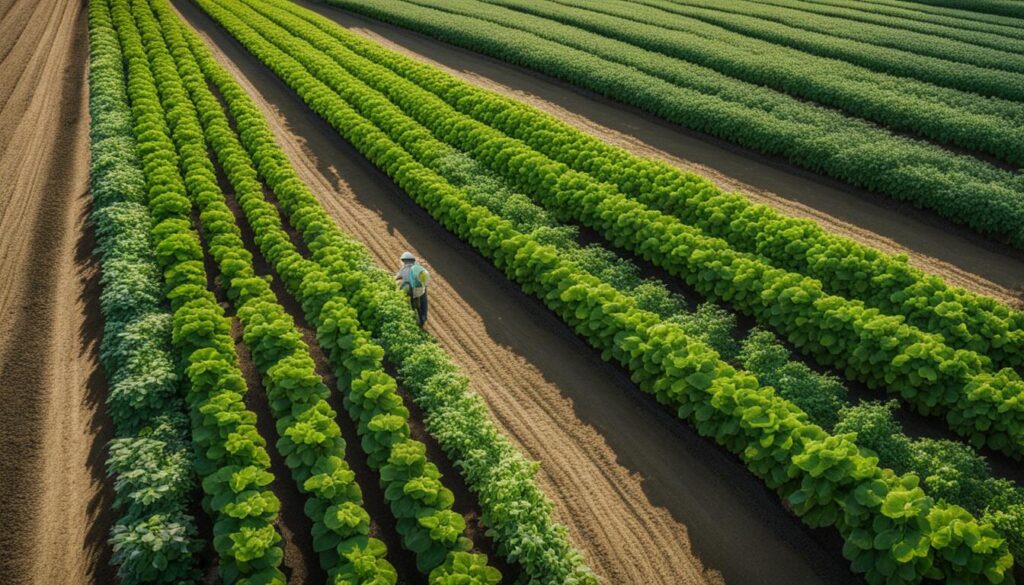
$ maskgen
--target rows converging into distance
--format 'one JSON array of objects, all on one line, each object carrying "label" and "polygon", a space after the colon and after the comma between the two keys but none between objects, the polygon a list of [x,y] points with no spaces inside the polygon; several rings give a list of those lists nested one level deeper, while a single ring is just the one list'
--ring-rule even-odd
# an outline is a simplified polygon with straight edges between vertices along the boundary
[{"label": "rows converging into distance", "polygon": [[[962,286],[866,230],[856,239],[665,157],[655,158],[592,131],[530,93],[501,86],[472,71],[471,58],[627,112],[684,140],[705,141],[915,222],[1021,265],[1024,251],[1024,8],[1010,0],[330,0],[89,0],[87,9],[91,251],[99,265],[102,336],[96,355],[105,377],[110,526],[101,535],[121,585],[168,583],[387,585],[595,584],[628,581],[636,546],[612,560],[591,539],[615,540],[601,513],[660,519],[668,488],[638,472],[618,509],[567,505],[588,498],[585,473],[544,459],[535,438],[493,402],[507,372],[537,370],[528,353],[504,371],[468,368],[481,350],[458,351],[443,305],[434,304],[425,328],[371,241],[340,224],[330,198],[346,198],[346,161],[297,160],[282,136],[313,134],[351,152],[404,212],[433,227],[441,246],[455,247],[544,322],[534,327],[558,330],[567,352],[582,353],[652,426],[663,425],[720,465],[749,507],[767,498],[771,508],[753,520],[779,532],[784,550],[806,537],[820,582],[1011,584],[1024,567],[1024,378],[1024,311],[1008,287]],[[686,517],[664,513],[692,558],[675,582],[740,582]],[[237,66],[239,54],[319,126],[266,107]],[[385,37],[403,28],[467,57],[464,69],[430,60]],[[556,412],[600,440],[628,441],[633,430],[589,422],[587,398],[576,394],[576,403]],[[467,311],[494,346],[518,352],[513,319]],[[614,458],[624,471],[596,468],[614,490],[641,456],[622,450]],[[335,193],[312,187],[304,164],[337,176]],[[454,287],[427,257],[432,302]],[[537,376],[557,399],[560,378],[546,369]],[[528,418],[544,405],[522,403],[514,416]],[[378,235],[400,246],[400,228]]]}]

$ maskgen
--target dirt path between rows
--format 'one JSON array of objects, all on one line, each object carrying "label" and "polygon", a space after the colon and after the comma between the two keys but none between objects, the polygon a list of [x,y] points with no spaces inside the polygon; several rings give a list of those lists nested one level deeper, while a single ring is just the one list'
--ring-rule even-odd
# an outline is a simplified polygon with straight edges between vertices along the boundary
[{"label": "dirt path between rows", "polygon": [[1024,254],[995,243],[931,214],[834,181],[672,124],[640,110],[611,100],[555,79],[397,27],[308,0],[294,1],[394,50],[439,67],[467,81],[524,102],[549,113],[579,129],[641,156],[663,160],[677,167],[705,176],[726,190],[737,191],[790,215],[813,219],[828,231],[891,253],[906,253],[914,266],[946,278],[947,282],[1009,302],[1018,302],[1024,281]]},{"label": "dirt path between rows", "polygon": [[366,243],[380,264],[389,268],[404,249],[424,259],[433,274],[431,322],[427,326],[472,380],[472,388],[484,398],[496,422],[529,456],[543,463],[538,477],[543,489],[556,503],[556,518],[568,526],[572,537],[605,583],[741,583],[855,583],[834,542],[823,543],[803,529],[741,464],[643,396],[620,370],[607,365],[539,302],[523,294],[485,260],[438,225],[302,103],[288,88],[188,1],[176,0],[175,4],[258,102],[298,171],[342,228]]},{"label": "dirt path between rows", "polygon": [[110,426],[102,407],[106,392],[105,380],[96,360],[102,324],[98,301],[99,271],[92,254],[94,239],[87,222],[90,200],[88,191],[87,30],[84,0],[12,0],[0,9],[0,275],[0,553],[0,580],[6,585],[69,583],[115,583],[106,540],[109,528],[112,491],[105,480],[104,463]]}]

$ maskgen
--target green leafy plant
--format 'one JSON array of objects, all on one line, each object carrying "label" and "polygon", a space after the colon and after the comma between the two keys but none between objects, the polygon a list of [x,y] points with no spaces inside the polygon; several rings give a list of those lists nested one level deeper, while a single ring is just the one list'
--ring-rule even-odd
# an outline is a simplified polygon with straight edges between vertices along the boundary
[{"label": "green leafy plant", "polygon": [[[794,509],[812,526],[835,525],[848,541],[847,553],[857,571],[866,573],[870,582],[916,582],[927,576],[1004,581],[1012,559],[997,531],[989,524],[965,521],[971,515],[957,507],[935,502],[919,489],[916,476],[898,476],[877,466],[877,459],[862,455],[850,436],[833,436],[808,421],[805,413],[767,388],[760,387],[755,378],[722,362],[714,351],[689,335],[677,324],[662,322],[659,316],[636,309],[635,302],[581,270],[552,247],[540,244],[482,207],[469,203],[464,195],[419,160],[431,160],[432,139],[400,117],[381,99],[351,97],[352,103],[340,99],[341,85],[326,92],[312,72],[331,71],[326,62],[310,57],[308,69],[292,59],[309,56],[309,49],[289,39],[290,34],[251,14],[244,22],[234,16],[242,5],[229,0],[201,0],[200,4],[250,50],[274,70],[347,139],[387,173],[442,224],[474,246],[527,291],[539,297],[606,357],[629,368],[637,384],[741,457],[755,474],[794,503]],[[360,292],[353,299],[386,294],[370,284],[375,280],[345,271],[350,261],[342,251],[328,248],[329,222],[302,199],[281,197],[282,206],[293,215],[293,224],[307,239],[318,263]],[[295,29],[304,26],[263,5],[245,4]],[[380,127],[368,124],[362,113],[381,107]],[[963,554],[978,560],[970,569],[948,560]],[[365,310],[357,315],[370,323],[383,323],[381,314]],[[407,150],[390,138],[391,133],[410,137]],[[402,326],[398,321],[379,326],[381,331]],[[402,368],[408,373],[422,366],[414,362]],[[507,143],[499,141],[491,145],[496,152]],[[451,371],[438,373],[451,381]]]},{"label": "green leafy plant", "polygon": [[[466,378],[460,375],[444,352],[420,331],[409,312],[407,301],[394,289],[391,276],[375,269],[366,249],[340,232],[295,174],[255,105],[237,84],[212,58],[201,42],[191,34],[186,37],[204,73],[218,89],[239,129],[240,140],[262,177],[273,190],[292,223],[314,249],[315,266],[301,261],[283,230],[273,229],[276,210],[271,206],[261,211],[245,210],[252,225],[260,225],[257,242],[280,271],[287,286],[299,298],[307,314],[318,312],[342,291],[359,314],[341,313],[344,328],[365,323],[388,347],[388,351],[401,370],[401,376],[426,414],[427,428],[454,462],[479,500],[485,523],[501,554],[522,566],[525,573],[540,581],[580,584],[596,582],[577,551],[570,546],[565,529],[551,522],[551,504],[532,481],[536,470],[494,426],[480,398],[468,392]],[[431,572],[439,578],[461,578],[476,575],[473,582],[493,582],[494,571],[484,570],[483,558],[457,550],[448,555],[446,562]],[[336,335],[336,321],[325,317],[318,327],[318,335],[328,335],[335,340],[332,361],[355,346],[356,336]],[[365,343],[350,357],[376,363],[380,349]],[[329,278],[323,280],[312,273],[322,268]],[[380,408],[391,408],[392,398],[387,398]],[[463,566],[471,574],[459,576]]]},{"label": "green leafy plant", "polygon": [[102,273],[100,304],[105,319],[100,358],[109,383],[107,411],[113,421],[114,437],[110,444],[106,470],[113,477],[117,518],[111,530],[112,561],[117,567],[122,584],[191,582],[196,576],[196,555],[201,547],[194,520],[189,512],[195,482],[184,395],[170,345],[171,319],[163,298],[163,283],[150,238],[150,217],[145,205],[146,186],[132,127],[132,117],[126,92],[122,52],[107,1],[89,2],[89,87],[92,218],[95,229]]}]

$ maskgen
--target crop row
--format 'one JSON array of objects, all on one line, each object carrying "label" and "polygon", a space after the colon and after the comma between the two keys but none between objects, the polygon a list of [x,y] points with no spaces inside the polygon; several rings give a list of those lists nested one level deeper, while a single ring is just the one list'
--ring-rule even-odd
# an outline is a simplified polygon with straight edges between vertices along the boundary
[{"label": "crop row", "polygon": [[[963,20],[937,16],[930,22],[918,19],[922,15],[901,9],[852,3],[847,0],[826,0],[819,2],[809,2],[802,0],[769,0],[766,4],[781,6],[834,18],[884,26],[953,39],[987,47],[1024,53],[1024,32],[1007,28],[1001,28]],[[899,18],[888,18],[893,15]]]},{"label": "crop row", "polygon": [[961,0],[913,0],[917,3],[960,10],[972,13],[981,13],[986,16],[990,15],[1010,17],[1017,19],[1024,19],[1024,8],[1019,3],[1006,0],[973,0],[969,1]]},{"label": "crop row", "polygon": [[982,152],[1015,164],[1024,163],[1024,154],[1019,150],[1024,134],[1017,126],[1024,115],[1023,105],[997,100],[979,100],[977,95],[937,87],[913,80],[878,73],[840,61],[815,56],[748,37],[697,20],[671,16],[653,8],[631,4],[606,3],[596,4],[571,0],[527,2],[520,0],[493,0],[500,5],[622,41],[632,45],[701,65],[735,78],[838,109],[893,130],[908,132],[942,143]]},{"label": "crop row", "polygon": [[780,268],[805,274],[819,280],[827,292],[860,300],[889,314],[905,316],[911,325],[942,335],[949,346],[985,353],[998,365],[1018,366],[1024,359],[1024,316],[989,298],[946,286],[938,277],[927,275],[909,266],[905,258],[886,255],[846,238],[830,235],[812,221],[785,216],[765,205],[754,204],[740,194],[723,193],[711,181],[660,162],[643,159],[586,134],[545,113],[514,100],[460,81],[444,72],[391,51],[383,51],[323,19],[310,17],[309,21],[354,52],[397,73],[445,100],[452,107],[521,141],[550,158],[615,186],[624,194],[701,229],[706,234],[726,240],[734,249],[759,255]]},{"label": "crop row", "polygon": [[200,547],[195,521],[189,513],[192,492],[195,486],[185,399],[171,351],[171,318],[163,297],[163,282],[150,240],[150,219],[145,203],[145,182],[132,130],[132,119],[125,88],[121,50],[106,1],[89,2],[91,193],[94,201],[91,216],[95,229],[102,273],[101,308],[105,319],[100,358],[109,382],[107,409],[113,423],[115,437],[109,445],[108,473],[114,477],[115,505],[121,512],[111,531],[112,557],[122,584],[167,583],[194,577],[196,554]]},{"label": "crop row", "polygon": [[[383,352],[361,328],[356,311],[344,299],[348,295],[379,323],[391,320],[391,335],[398,334],[403,366],[411,390],[420,392],[420,405],[426,410],[428,429],[462,470],[470,487],[477,492],[489,531],[503,554],[539,580],[582,584],[594,580],[568,542],[563,529],[550,523],[551,506],[530,480],[535,470],[496,431],[479,399],[466,393],[466,380],[456,375],[446,356],[423,336],[385,274],[372,273],[376,281],[368,283],[365,275],[338,268],[348,263],[367,265],[366,251],[340,233],[296,176],[266,127],[266,123],[248,97],[222,68],[216,65],[199,40],[183,31],[202,71],[218,88],[240,132],[241,145],[220,115],[209,114],[206,121],[217,126],[210,138],[229,176],[261,250],[302,305],[336,371],[351,415],[356,419],[371,466],[378,468],[406,545],[417,554],[422,569],[431,571],[431,582],[495,583],[501,576],[486,564],[486,557],[458,553],[471,545],[462,535],[465,520],[450,511],[452,493],[439,484],[436,467],[425,460],[423,444],[409,439],[408,413],[395,391],[396,381],[382,371]],[[262,197],[254,164],[316,251],[317,263],[303,258],[288,238],[275,207]],[[436,570],[449,550],[457,551]]]},{"label": "crop row", "polygon": [[[585,275],[553,247],[539,244],[485,209],[467,203],[463,195],[370,122],[276,45],[277,33],[264,38],[250,24],[264,28],[265,22],[250,13],[244,22],[232,16],[246,6],[269,11],[268,4],[244,4],[232,1],[201,0],[200,4],[254,54],[275,71],[349,141],[389,175],[441,223],[474,246],[527,291],[539,297],[609,359],[614,359],[630,369],[636,383],[687,418],[692,418],[700,430],[740,455],[754,472],[790,501],[796,511],[812,526],[835,525],[847,539],[845,550],[856,571],[867,573],[871,582],[918,582],[924,575],[1003,580],[1011,560],[1002,541],[989,526],[978,525],[964,510],[935,503],[916,487],[916,477],[898,477],[875,466],[876,460],[861,456],[849,437],[834,437],[807,422],[806,415],[774,394],[770,388],[759,388],[754,378],[721,362],[713,350],[684,334],[677,326],[662,324],[656,315],[637,310],[632,302],[598,280]],[[978,555],[973,563],[985,576],[949,561],[963,554]],[[421,152],[432,145],[428,134],[420,132]],[[966,545],[965,536],[979,546]]]},{"label": "crop row", "polygon": [[835,434],[857,433],[856,445],[879,457],[879,465],[897,472],[917,474],[926,495],[963,507],[984,522],[991,522],[1007,539],[1009,550],[1016,560],[1024,558],[1024,491],[1011,481],[993,478],[987,462],[970,447],[954,440],[908,437],[893,417],[892,410],[896,402],[851,404],[845,387],[835,377],[813,371],[808,366],[791,358],[789,352],[771,332],[756,328],[737,343],[737,315],[707,302],[691,313],[687,309],[686,299],[674,294],[658,279],[641,278],[637,265],[594,243],[582,247],[576,242],[576,230],[553,219],[550,214],[463,153],[445,155],[436,169],[449,183],[461,189],[471,203],[485,207],[537,241],[557,247],[563,255],[573,259],[579,267],[635,301],[637,307],[657,314],[663,321],[678,323],[684,331],[708,344],[730,365],[741,367],[756,376],[761,385],[774,387],[776,394],[796,405],[808,415],[809,421]]},{"label": "crop row", "polygon": [[[384,372],[380,362],[384,352],[360,330],[353,311],[317,265],[301,257],[283,229],[275,207],[265,200],[253,163],[232,130],[165,0],[154,0],[191,97],[203,113],[203,128],[233,188],[258,245],[298,300],[317,329],[318,342],[329,354],[348,410],[357,427],[370,466],[377,470],[405,547],[416,554],[419,569],[435,583],[451,578],[457,582],[493,583],[500,580],[500,573],[487,565],[486,556],[461,554],[473,547],[465,535],[465,518],[451,510],[455,495],[444,485],[437,467],[426,458],[426,445],[410,437],[409,415],[393,379]],[[323,484],[302,465],[315,467],[325,459],[341,459],[343,448],[310,456],[305,453],[321,435],[340,442],[333,414],[324,400],[328,391],[313,371],[313,362],[292,320],[278,303],[265,280],[256,278],[250,261],[217,261],[235,274],[227,274],[245,329],[244,337],[252,348],[258,365],[270,381],[271,408],[280,412],[278,428],[284,428],[281,449],[289,465],[298,465],[296,480],[305,488]],[[339,504],[329,501],[306,504],[315,521],[326,518],[326,527],[316,526],[318,550],[328,544],[350,561],[340,573],[350,575],[364,564],[351,558],[353,547],[346,534],[340,546],[331,534],[330,508]],[[232,227],[221,236],[237,254],[247,255],[234,223],[222,223]],[[384,550],[380,542],[366,540],[366,523],[360,520],[357,551]],[[221,217],[230,212],[220,197],[210,214]],[[394,569],[378,560],[393,583]],[[305,394],[313,400],[307,405],[295,400]],[[362,574],[361,582],[373,576]]]},{"label": "crop row", "polygon": [[167,84],[174,65],[150,63],[128,0],[111,0],[111,12],[127,65],[127,89],[134,121],[134,131],[146,180],[147,204],[152,220],[151,235],[166,284],[165,295],[172,309],[172,344],[186,374],[196,472],[202,479],[205,509],[213,515],[214,548],[218,554],[220,574],[227,583],[246,579],[250,582],[284,585],[285,576],[278,568],[283,557],[281,538],[274,526],[280,504],[268,487],[270,459],[255,426],[256,416],[244,404],[246,385],[240,370],[227,316],[208,288],[202,247],[189,215],[192,207],[179,168],[188,168],[188,161],[181,161],[170,134],[158,86]]},{"label": "crop row", "polygon": [[[898,393],[922,413],[946,415],[948,425],[978,445],[985,444],[1018,457],[1024,450],[1024,406],[1019,399],[1024,382],[1009,368],[991,375],[989,359],[975,353],[949,348],[938,335],[928,334],[862,304],[826,294],[816,280],[769,266],[757,257],[732,250],[723,241],[711,238],[669,216],[622,196],[614,187],[568,168],[449,107],[443,101],[383,67],[352,52],[309,23],[279,8],[276,2],[259,9],[312,42],[313,46],[253,14],[250,25],[274,38],[286,52],[303,63],[334,90],[360,108],[363,115],[385,128],[405,147],[431,134],[470,154],[560,216],[589,226],[617,245],[626,248],[682,278],[707,297],[722,300],[784,333],[791,342],[826,364],[838,366],[848,377]],[[425,160],[438,156],[442,150],[433,145],[413,154]]]},{"label": "crop row", "polygon": [[[1021,101],[1024,97],[1024,70],[1019,59],[1006,59],[1000,64],[999,52],[977,47],[971,52],[963,43],[943,43],[937,38],[932,47],[943,45],[950,47],[943,57],[912,53],[904,50],[871,44],[871,42],[839,38],[830,34],[801,29],[771,21],[763,17],[708,9],[692,0],[639,0],[643,4],[659,8],[673,14],[694,18],[754,37],[766,40],[818,55],[846,61],[877,71],[919,80],[986,96]],[[918,51],[925,44],[918,39]],[[963,57],[964,53],[970,53],[972,57]],[[870,35],[860,35],[870,40]],[[1008,67],[1006,63],[1017,63]],[[979,65],[981,61],[989,65]]]},{"label": "crop row", "polygon": [[[155,68],[168,80],[162,87],[162,99],[174,106],[168,109],[173,137],[182,156],[187,190],[198,210],[209,252],[220,272],[218,277],[234,306],[254,362],[262,377],[279,436],[276,447],[284,458],[299,489],[309,495],[305,508],[312,521],[317,551],[321,553],[322,564],[335,582],[355,579],[394,584],[398,580],[395,570],[384,558],[387,549],[379,540],[369,537],[369,515],[363,507],[362,493],[345,461],[345,443],[326,399],[329,393],[314,369],[314,363],[290,316],[281,308],[267,281],[257,276],[232,214],[218,186],[214,166],[209,159],[198,114],[185,87],[205,86],[205,79],[195,71],[178,73],[177,66],[187,64],[188,47],[177,32],[173,16],[164,12],[165,22],[159,24],[145,0],[134,0],[133,8]],[[222,481],[232,473],[222,468],[204,481],[204,485]],[[219,106],[216,102],[202,104],[203,117],[209,119]],[[272,474],[252,473],[261,482],[272,482]],[[177,64],[165,44],[164,35],[174,48]]]},{"label": "crop row", "polygon": [[1013,23],[1017,22],[1012,18],[987,14],[978,12],[949,10],[901,0],[873,0],[869,2],[859,2],[855,0],[823,0],[823,3],[851,8],[874,14],[899,17],[900,19],[927,23],[934,23],[971,30],[977,30],[1015,38],[1024,38],[1024,31]]},{"label": "crop row", "polygon": [[[889,27],[844,20],[838,21],[810,13],[779,6],[759,5],[743,0],[731,0],[715,6],[716,11],[747,21],[757,20],[781,23],[793,29],[795,33],[813,32],[874,47],[884,47],[903,51],[909,54],[933,57],[954,63],[1019,73],[1024,72],[1024,60],[1019,55],[1019,46],[1007,39],[1002,47],[992,48]],[[692,5],[691,0],[671,0],[674,5]]]},{"label": "crop row", "polygon": [[[804,168],[929,209],[954,222],[964,223],[980,232],[1024,247],[1024,186],[1017,176],[971,157],[954,154],[931,145],[893,135],[883,129],[701,67],[565,25],[479,3],[473,4],[474,14],[486,15],[489,19],[465,16],[451,11],[466,5],[460,2],[429,9],[403,0],[331,0],[332,4],[435,36],[446,41],[549,74],[691,128],[768,154],[781,156]],[[487,20],[501,17],[505,25]]]}]

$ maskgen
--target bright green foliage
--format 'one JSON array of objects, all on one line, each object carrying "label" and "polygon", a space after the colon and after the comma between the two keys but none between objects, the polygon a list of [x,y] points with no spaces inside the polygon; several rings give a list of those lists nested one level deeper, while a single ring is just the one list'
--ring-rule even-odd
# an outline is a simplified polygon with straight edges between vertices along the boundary
[{"label": "bright green foliage", "polygon": [[[179,152],[204,153],[194,158],[185,175],[189,194],[198,206],[209,251],[220,271],[220,282],[233,303],[255,365],[263,376],[264,385],[280,439],[276,445],[300,489],[310,494],[305,509],[313,521],[314,543],[329,574],[353,572],[348,556],[354,552],[380,549],[369,535],[368,517],[362,507],[362,494],[344,460],[346,445],[326,399],[328,391],[314,370],[314,362],[291,317],[281,307],[267,281],[255,275],[251,254],[246,250],[234,218],[221,193],[202,133],[205,128],[215,151],[225,154],[225,171],[236,186],[240,200],[254,196],[263,201],[259,185],[254,179],[255,172],[241,176],[237,170],[240,147],[235,144],[234,159],[230,159],[230,128],[208,88],[180,30],[178,19],[162,0],[154,0],[151,7],[140,3],[134,9],[138,19],[158,28],[161,36],[148,39],[151,55],[173,59],[176,76],[168,75],[167,90],[180,105],[174,132]],[[239,470],[221,469],[203,482],[208,493],[228,494],[246,492],[269,484],[273,476],[250,466]],[[276,541],[273,527],[266,526],[227,536],[221,542],[232,547],[247,562],[262,563]],[[224,505],[228,515],[260,513],[277,505],[254,491],[246,500]],[[349,525],[333,522],[328,512],[340,506],[350,506],[361,513],[368,521]],[[385,559],[369,564],[381,585],[396,582],[396,572]],[[326,489],[319,490],[305,488],[309,481]],[[204,128],[193,102],[203,111]],[[220,496],[213,497],[215,507]]]},{"label": "bright green foliage", "polygon": [[838,433],[856,433],[858,446],[879,457],[879,464],[901,473],[910,472],[920,478],[927,493],[936,499],[958,505],[996,527],[1007,539],[1010,552],[1018,559],[1024,557],[1024,540],[1018,530],[1024,520],[1024,490],[1011,481],[993,478],[988,465],[983,458],[967,446],[953,441],[930,439],[911,439],[902,433],[899,424],[893,419],[894,403],[865,402],[841,409],[840,420],[834,429]]},{"label": "bright green foliage", "polygon": [[[168,125],[167,120],[179,120],[182,103],[172,98],[173,80],[176,75],[173,62],[156,54],[148,55],[143,46],[160,39],[160,33],[138,2],[131,6],[128,0],[111,0],[111,14],[127,65],[127,90],[145,179],[156,259],[164,272],[166,296],[172,308],[171,342],[184,369],[189,384],[187,400],[191,414],[195,469],[204,480],[205,506],[214,518],[214,547],[219,555],[221,576],[226,582],[284,583],[284,576],[277,568],[283,556],[274,524],[279,503],[263,482],[232,485],[224,475],[238,473],[246,469],[266,470],[270,465],[264,442],[254,428],[255,415],[246,409],[242,398],[246,388],[238,367],[228,320],[207,287],[202,250],[189,218],[191,207],[179,167],[187,174],[196,160],[186,151],[180,159],[171,135],[182,133],[178,124]],[[128,540],[140,532],[134,529],[123,534]],[[163,564],[158,554],[152,562]],[[172,113],[165,120],[165,109]]]},{"label": "bright green foliage", "polygon": [[100,358],[110,384],[106,409],[113,422],[115,438],[110,443],[106,470],[114,479],[115,505],[121,513],[111,530],[112,558],[122,584],[188,582],[196,577],[195,556],[200,547],[194,519],[188,514],[194,484],[184,396],[170,348],[171,320],[163,301],[162,282],[150,238],[150,219],[145,204],[145,182],[132,130],[132,117],[126,93],[121,49],[106,1],[89,2],[91,191],[94,202],[91,217],[95,227],[102,272],[101,308],[105,319]]},{"label": "bright green foliage", "polygon": [[[163,0],[153,0],[168,44],[174,52],[184,85],[203,116],[185,116],[195,131],[187,134],[198,147],[204,131],[233,187],[259,247],[304,308],[310,321],[316,325],[318,340],[336,371],[347,409],[356,423],[369,464],[378,471],[405,546],[417,554],[418,567],[426,574],[444,563],[451,564],[473,546],[464,536],[464,519],[450,510],[455,498],[444,485],[435,465],[427,461],[425,445],[409,438],[408,411],[396,391],[395,382],[383,372],[380,360],[384,353],[359,330],[356,315],[315,264],[301,257],[284,232],[275,208],[265,200],[253,165],[211,91],[175,15]],[[307,501],[306,510],[314,522],[314,543],[335,583],[355,574],[379,584],[396,582],[396,571],[383,559],[384,545],[368,537],[369,519],[353,475],[344,464],[344,442],[326,398],[328,391],[314,371],[314,362],[295,325],[264,279],[257,278],[232,216],[216,184],[212,165],[207,159],[205,173],[195,181],[206,184],[195,192],[209,246],[243,326],[243,336],[263,377],[280,438],[277,445],[300,488],[314,496]]]},{"label": "bright green foliage", "polygon": [[777,267],[806,274],[820,281],[826,292],[860,300],[889,314],[904,315],[909,323],[926,331],[941,334],[950,347],[986,353],[997,365],[1018,366],[1024,362],[1024,315],[991,299],[947,286],[941,279],[912,268],[904,257],[894,257],[841,237],[830,235],[812,221],[784,216],[768,206],[754,204],[740,194],[723,193],[711,181],[663,163],[639,158],[586,134],[542,112],[511,99],[459,81],[437,69],[348,37],[334,36],[348,48],[388,68],[445,100],[450,106],[519,140],[546,156],[617,187],[621,193],[701,229],[703,233],[725,240],[736,250],[759,254]]},{"label": "bright green foliage", "polygon": [[[932,210],[951,221],[963,223],[982,233],[1024,248],[1024,188],[1018,176],[977,159],[955,154],[922,142],[896,136],[883,129],[798,100],[763,87],[733,79],[709,69],[565,25],[478,2],[470,3],[474,17],[450,12],[468,4],[462,0],[330,0],[334,4],[431,35],[437,38],[554,76],[657,115],[675,123],[787,160],[807,169]],[[989,81],[1000,73],[985,69],[974,77]],[[995,89],[1013,86],[1008,80],[992,84]],[[416,5],[428,1],[437,9]],[[489,20],[500,17],[501,24]]]},{"label": "bright green foliage", "polygon": [[[430,139],[420,131],[407,151],[359,114],[366,108],[382,108],[387,104],[369,98],[347,102],[316,79],[329,68],[305,69],[291,58],[313,57],[290,43],[288,33],[251,13],[244,22],[234,16],[243,6],[232,0],[201,0],[201,5],[249,49],[274,70],[348,140],[390,176],[441,223],[479,250],[528,292],[537,296],[609,359],[614,359],[631,370],[634,382],[741,457],[753,472],[789,501],[810,526],[835,525],[847,540],[846,552],[858,572],[866,573],[870,582],[917,582],[926,576],[1003,583],[1012,560],[1002,539],[991,526],[970,522],[970,514],[959,508],[936,503],[918,488],[916,476],[898,477],[877,467],[877,459],[862,456],[848,436],[831,436],[808,421],[805,413],[759,385],[754,378],[721,362],[713,350],[655,315],[638,310],[632,301],[579,269],[550,246],[541,245],[482,207],[471,205],[459,191],[416,159],[429,153]],[[301,30],[302,25],[267,7],[273,3],[245,4]],[[950,559],[972,559],[965,566]],[[404,123],[406,133],[415,129]]]},{"label": "bright green foliage", "polygon": [[[1024,133],[1017,125],[1024,119],[1024,106],[1000,99],[980,100],[976,94],[936,87],[923,82],[875,72],[837,60],[819,57],[733,32],[701,21],[630,2],[615,1],[592,3],[581,0],[528,1],[524,0],[489,0],[500,5],[622,41],[638,47],[707,67],[725,75],[834,108],[893,130],[908,132],[934,141],[988,154],[1016,164],[1024,161],[1020,146]],[[908,31],[897,31],[902,37]]]},{"label": "bright green foliage", "polygon": [[[273,190],[292,223],[313,250],[317,268],[326,270],[329,279],[310,278],[300,281],[306,312],[344,293],[359,313],[359,322],[368,324],[386,345],[406,385],[426,414],[427,428],[454,462],[479,500],[484,522],[500,553],[539,582],[578,584],[595,582],[578,552],[570,545],[564,528],[551,522],[552,505],[533,483],[536,465],[527,461],[493,425],[481,399],[468,392],[468,380],[457,372],[444,351],[418,329],[402,293],[395,290],[391,276],[374,268],[367,249],[342,234],[296,175],[252,101],[223,69],[216,65],[201,42],[190,36],[189,42],[206,76],[217,86],[239,130],[242,143],[262,177]],[[289,288],[295,282],[282,270],[292,261],[299,265],[298,258],[286,252],[287,235],[272,229],[269,215],[250,224],[264,226],[270,245],[282,255],[269,254]],[[463,567],[481,567],[484,559],[456,551],[436,572],[437,578],[449,578]],[[215,12],[225,24],[240,24],[231,14],[208,2],[202,7]],[[480,582],[487,582],[492,572],[486,570]]]},{"label": "bright green foliage", "polygon": [[989,358],[945,345],[941,337],[904,324],[902,319],[886,316],[862,303],[827,294],[816,280],[772,267],[757,256],[734,252],[724,241],[711,238],[671,217],[620,194],[615,187],[574,171],[483,124],[454,110],[434,95],[331,40],[342,36],[348,44],[369,44],[338,28],[331,37],[313,24],[272,8],[263,9],[295,28],[325,53],[312,51],[312,45],[273,28],[261,17],[253,15],[250,23],[272,37],[355,106],[359,112],[397,138],[401,145],[427,164],[448,149],[437,137],[469,153],[564,219],[576,221],[596,230],[616,245],[631,250],[683,279],[711,299],[724,301],[780,332],[796,347],[844,371],[848,377],[895,392],[924,414],[944,415],[951,428],[973,441],[1018,456],[1024,451],[1024,404],[1017,399],[1024,390],[1024,381],[1009,368],[992,374]]},{"label": "bright green foliage", "polygon": [[[527,233],[540,243],[549,244],[571,254],[582,268],[619,291],[634,297],[641,308],[654,312],[667,319],[677,317],[686,311],[686,301],[681,295],[670,292],[665,286],[654,279],[641,277],[639,268],[633,263],[620,257],[610,250],[598,244],[579,246],[577,227],[560,223],[547,211],[524,195],[511,190],[506,183],[470,157],[453,149],[435,162],[433,168],[448,181],[462,189],[470,202],[484,207],[511,223],[516,230]],[[712,316],[705,325],[714,329],[715,324]],[[728,337],[731,325],[721,333]]]}]

